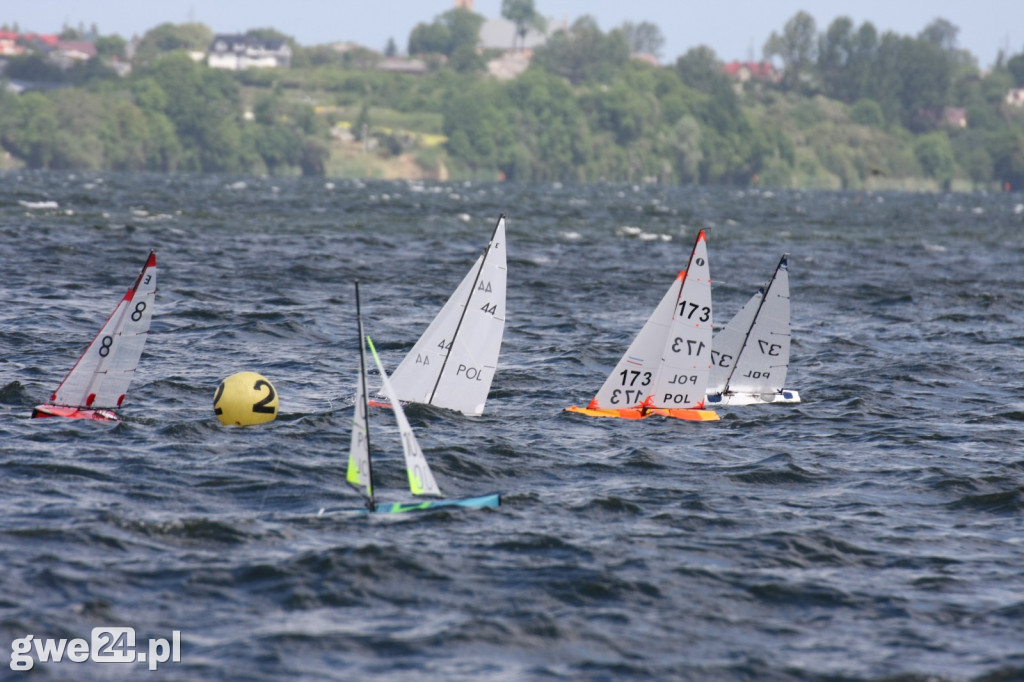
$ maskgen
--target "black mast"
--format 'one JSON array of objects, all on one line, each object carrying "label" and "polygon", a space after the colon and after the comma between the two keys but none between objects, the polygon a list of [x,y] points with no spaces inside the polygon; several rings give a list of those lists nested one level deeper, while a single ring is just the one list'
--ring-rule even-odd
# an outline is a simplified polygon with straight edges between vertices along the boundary
[{"label": "black mast", "polygon": [[777,275],[779,270],[783,267],[787,265],[788,253],[782,254],[782,256],[772,277],[766,285],[761,290],[763,293],[754,316],[750,324],[745,333],[743,342],[730,370],[722,390],[722,395],[728,393],[731,380],[739,361],[745,350],[752,330],[755,325]]},{"label": "black mast", "polygon": [[369,512],[375,512],[375,503],[373,495],[374,484],[373,486],[372,464],[370,454],[370,443],[368,419],[368,396],[364,333],[361,315],[359,288],[359,281],[354,281],[355,292],[357,323],[358,328],[361,388],[361,393],[357,400],[356,409],[363,409],[367,455],[367,472],[368,480],[366,502]]}]

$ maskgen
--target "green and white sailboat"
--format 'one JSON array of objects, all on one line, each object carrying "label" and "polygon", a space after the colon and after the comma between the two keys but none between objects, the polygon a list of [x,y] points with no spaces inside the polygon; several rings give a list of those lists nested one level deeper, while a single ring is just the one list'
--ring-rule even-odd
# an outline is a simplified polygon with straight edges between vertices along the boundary
[{"label": "green and white sailboat", "polygon": [[[371,339],[364,334],[359,299],[359,288],[356,282],[356,307],[359,338],[359,368],[346,481],[363,494],[366,502],[366,511],[370,513],[401,513],[451,507],[481,508],[500,506],[500,495],[496,493],[461,499],[445,499],[441,492],[386,372]],[[399,429],[410,490],[413,495],[433,498],[410,503],[381,503],[376,500],[372,468],[368,411],[369,400],[367,382],[366,347],[369,348],[381,376],[383,392],[390,402]]]}]

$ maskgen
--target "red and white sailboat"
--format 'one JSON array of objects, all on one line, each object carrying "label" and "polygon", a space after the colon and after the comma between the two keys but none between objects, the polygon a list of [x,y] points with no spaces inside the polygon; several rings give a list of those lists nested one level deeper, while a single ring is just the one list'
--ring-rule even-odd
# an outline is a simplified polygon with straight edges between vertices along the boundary
[{"label": "red and white sailboat", "polygon": [[81,418],[102,421],[119,421],[115,410],[121,406],[140,359],[148,334],[154,306],[156,287],[156,252],[150,252],[142,271],[88,347],[46,403],[35,407],[32,413],[32,418],[51,417]]}]

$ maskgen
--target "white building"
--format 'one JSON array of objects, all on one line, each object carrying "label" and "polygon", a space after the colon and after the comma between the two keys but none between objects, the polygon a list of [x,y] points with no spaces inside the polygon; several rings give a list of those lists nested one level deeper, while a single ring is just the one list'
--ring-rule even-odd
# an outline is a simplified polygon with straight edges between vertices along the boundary
[{"label": "white building", "polygon": [[243,70],[251,68],[289,68],[293,50],[285,40],[264,40],[244,35],[217,35],[214,39],[206,61],[210,67],[232,70]]}]

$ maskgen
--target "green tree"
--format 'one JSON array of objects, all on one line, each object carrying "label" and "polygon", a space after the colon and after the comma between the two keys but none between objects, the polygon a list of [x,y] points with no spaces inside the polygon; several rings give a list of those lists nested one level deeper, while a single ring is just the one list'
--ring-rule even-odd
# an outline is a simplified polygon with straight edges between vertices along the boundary
[{"label": "green tree", "polygon": [[505,109],[499,105],[505,101],[499,84],[479,82],[451,94],[443,110],[443,132],[449,139],[447,144],[450,155],[459,159],[475,170],[498,169],[500,160],[499,152],[511,145],[511,140],[507,118],[504,113]]},{"label": "green tree", "polygon": [[118,35],[111,35],[97,38],[94,44],[96,49],[97,56],[103,58],[109,58],[124,59],[126,55],[127,42]]},{"label": "green tree", "polygon": [[699,179],[700,166],[703,160],[703,153],[701,147],[701,129],[699,123],[692,116],[685,116],[678,121],[673,128],[670,144],[671,156],[676,173],[680,181],[684,183],[696,183]]},{"label": "green tree", "polygon": [[177,170],[185,154],[174,127],[169,118],[161,112],[146,112],[146,117],[148,134],[146,144],[146,167],[151,170],[169,172]]},{"label": "green tree", "polygon": [[712,92],[726,86],[731,87],[728,77],[722,69],[722,64],[714,50],[706,45],[698,45],[687,50],[685,54],[676,59],[676,72],[679,76],[679,80],[694,89],[703,92]]},{"label": "green tree", "polygon": [[409,54],[442,54],[449,57],[461,47],[475,48],[479,41],[479,33],[484,21],[483,17],[463,8],[455,8],[440,15],[430,24],[419,23],[410,34],[408,49]]},{"label": "green tree", "polygon": [[484,17],[462,8],[457,8],[441,14],[441,19],[449,29],[451,37],[451,47],[446,54],[451,55],[460,48],[466,47],[474,50],[479,42],[479,32],[484,22]]},{"label": "green tree", "polygon": [[729,83],[728,78],[722,68],[722,64],[713,49],[704,45],[690,49],[676,60],[675,69],[680,80],[689,87],[705,92],[711,92]]},{"label": "green tree", "polygon": [[145,64],[167,53],[180,50],[189,51],[206,51],[212,43],[214,35],[211,29],[203,24],[197,23],[176,25],[171,23],[163,23],[146,32],[136,49],[133,60],[136,65]]},{"label": "green tree", "polygon": [[228,72],[202,67],[194,63],[187,55],[179,53],[160,58],[140,75],[150,76],[167,95],[166,115],[173,124],[183,148],[182,164],[186,170],[203,171],[239,172],[246,169],[256,158],[255,150],[245,144],[241,130],[241,103],[237,83]]},{"label": "green tree", "polygon": [[355,122],[354,127],[353,134],[356,140],[360,141],[364,141],[370,137],[370,130],[372,123],[370,115],[370,108],[368,104],[364,102],[360,109],[360,112]]},{"label": "green tree", "polygon": [[298,165],[301,157],[303,141],[302,136],[288,126],[279,124],[257,124],[257,128],[253,132],[255,149],[271,174],[275,173],[284,168]]},{"label": "green tree", "polygon": [[613,31],[607,35],[601,32],[595,19],[590,16],[582,16],[568,30],[557,32],[542,46],[537,49],[531,65],[568,78],[575,86],[586,82],[608,82],[629,62],[629,45],[621,32]]},{"label": "green tree", "polygon": [[82,62],[76,62],[67,73],[67,81],[75,85],[91,87],[103,81],[119,81],[119,75],[100,58],[93,58]]},{"label": "green tree", "polygon": [[451,47],[451,39],[450,30],[444,25],[436,21],[430,24],[422,23],[416,25],[410,34],[407,50],[410,55],[433,54],[447,54]]},{"label": "green tree", "polygon": [[176,169],[181,160],[183,151],[174,126],[165,113],[168,105],[168,95],[153,76],[136,77],[131,85],[132,98],[145,117],[147,122],[146,165],[148,169],[162,171],[172,171]]},{"label": "green tree", "polygon": [[876,59],[873,61],[867,88],[862,96],[877,102],[883,113],[885,120],[894,124],[899,124],[905,119],[902,103],[903,83],[901,65],[902,50],[905,40],[892,32],[887,32],[881,37],[876,55]]},{"label": "green tree", "polygon": [[952,78],[952,64],[940,47],[933,43],[924,40],[903,38],[899,56],[901,89],[900,94],[903,124],[914,132],[922,132],[934,129],[941,124],[943,110],[949,100]]},{"label": "green tree", "polygon": [[[502,0],[501,13],[502,17],[512,22],[516,25],[515,37],[521,45],[525,44],[525,37],[531,27],[542,33],[546,30],[546,20],[536,10],[533,0]],[[516,49],[516,42],[514,38],[512,49]]]},{"label": "green tree", "polygon": [[789,89],[806,88],[805,79],[811,76],[815,64],[817,51],[816,40],[816,25],[812,16],[806,12],[800,11],[785,24],[782,34],[772,32],[763,48],[764,57],[768,60],[777,57],[782,61],[783,67],[782,86]]},{"label": "green tree", "polygon": [[1008,71],[1012,76],[1016,87],[1024,87],[1024,53],[1020,53],[1009,58],[1006,63],[1006,67]]},{"label": "green tree", "polygon": [[947,53],[956,51],[957,47],[957,37],[960,30],[948,21],[940,18],[931,22],[919,35],[919,39],[936,46],[939,50]]},{"label": "green tree", "polygon": [[945,19],[937,18],[930,23],[918,36],[919,40],[934,46],[945,55],[953,72],[962,71],[976,73],[978,69],[975,58],[968,51],[959,49],[957,41],[960,29]]},{"label": "green tree", "polygon": [[880,128],[884,126],[885,120],[882,111],[877,102],[873,100],[864,98],[857,101],[850,111],[850,120],[854,123],[866,126]]},{"label": "green tree", "polygon": [[635,54],[649,54],[660,58],[665,40],[658,25],[648,22],[641,22],[637,24],[626,21],[618,28],[629,44],[631,52]]},{"label": "green tree", "polygon": [[277,88],[258,97],[253,106],[253,121],[246,125],[245,131],[260,159],[270,173],[276,173],[298,167],[304,175],[323,175],[327,149],[321,138],[326,137],[324,128],[319,123],[311,106],[289,100],[282,93],[282,89]]},{"label": "green tree", "polygon": [[66,74],[60,68],[40,54],[28,54],[10,58],[4,73],[4,77],[15,80],[22,80],[31,82],[54,83],[59,83],[67,81]]},{"label": "green tree", "polygon": [[454,50],[449,58],[448,66],[454,70],[463,73],[474,73],[483,72],[486,68],[486,62],[476,49],[467,44],[463,44]]},{"label": "green tree", "polygon": [[938,181],[944,190],[949,189],[956,171],[956,164],[951,144],[946,134],[941,132],[935,132],[919,136],[914,145],[915,156],[926,174]]},{"label": "green tree", "polygon": [[325,175],[325,165],[330,153],[324,141],[313,137],[307,137],[302,148],[299,163],[303,176],[321,176]]},{"label": "green tree", "polygon": [[151,76],[137,77],[131,84],[131,90],[134,101],[144,112],[164,112],[168,105],[168,95],[155,78]]},{"label": "green tree", "polygon": [[1024,131],[1005,128],[990,135],[988,139],[987,150],[993,162],[993,176],[1002,183],[1006,183],[1013,189],[1017,191],[1024,189]]},{"label": "green tree", "polygon": [[56,136],[54,153],[49,165],[50,168],[100,170],[106,166],[105,151],[101,135],[104,116],[108,108],[108,103],[100,96],[81,88],[66,88],[55,91],[51,97],[56,107],[59,126],[59,130]]},{"label": "green tree", "polygon": [[590,109],[598,128],[606,130],[613,134],[618,144],[627,146],[635,142],[647,132],[651,131],[658,123],[658,115],[657,104],[651,93],[646,93],[623,80],[618,80],[612,85],[596,89],[587,95],[583,103],[586,108]]},{"label": "green tree", "polygon": [[986,147],[986,132],[979,130],[969,130],[955,131],[951,136],[951,141],[955,158],[958,166],[962,168],[976,185],[989,183],[993,180],[994,166],[991,156]]},{"label": "green tree", "polygon": [[22,95],[13,101],[13,111],[6,113],[9,124],[0,139],[3,147],[22,160],[31,168],[48,168],[57,152],[59,125],[56,106],[50,99],[38,92],[30,92]]},{"label": "green tree", "polygon": [[867,96],[873,67],[877,57],[879,46],[879,40],[877,31],[871,23],[864,22],[857,30],[853,38],[850,57],[846,69],[846,82],[841,91],[844,95],[843,101],[854,102]]},{"label": "green tree", "polygon": [[850,17],[837,17],[819,39],[817,54],[817,69],[823,94],[850,103],[858,93],[851,86],[849,69],[854,57],[854,25]]},{"label": "green tree", "polygon": [[[293,37],[283,33],[276,29],[268,27],[264,28],[249,29],[245,33],[246,36],[258,41],[269,42],[278,42],[287,43],[294,51],[298,46]],[[206,49],[207,45],[202,49]]]},{"label": "green tree", "polygon": [[144,170],[149,167],[149,152],[150,136],[149,123],[144,112],[128,99],[117,97],[103,109],[100,138],[103,145],[105,162],[104,168],[119,171],[135,171]]},{"label": "green tree", "polygon": [[527,181],[581,180],[584,168],[591,158],[591,136],[588,122],[573,91],[564,79],[539,69],[532,69],[506,85],[503,100],[515,104],[508,109],[509,136],[514,142],[511,148],[507,148],[499,159],[500,168],[508,178]]}]

